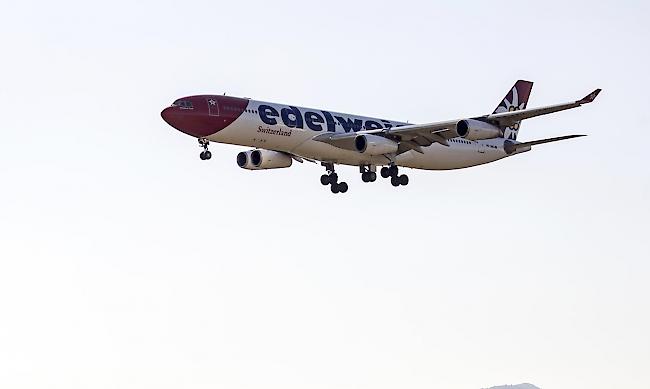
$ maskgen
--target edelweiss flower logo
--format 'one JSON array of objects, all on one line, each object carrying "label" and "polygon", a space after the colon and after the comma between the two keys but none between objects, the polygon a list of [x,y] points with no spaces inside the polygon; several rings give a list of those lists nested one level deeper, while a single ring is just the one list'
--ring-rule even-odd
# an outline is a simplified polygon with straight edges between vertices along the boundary
[{"label": "edelweiss flower logo", "polygon": [[[510,112],[525,109],[525,102],[519,102],[519,97],[518,92],[516,87],[513,87],[512,92],[511,90],[512,98],[510,102],[507,97],[503,100],[502,104],[498,107],[495,113]],[[521,122],[517,122],[513,126],[505,128],[504,135],[505,138],[515,140],[517,135],[518,130]]]},{"label": "edelweiss flower logo", "polygon": [[502,105],[497,108],[496,113],[520,110],[525,108],[525,104],[523,101],[520,105],[519,99],[518,92],[515,86],[511,91],[512,95],[512,101],[508,101],[507,97],[503,100]]}]

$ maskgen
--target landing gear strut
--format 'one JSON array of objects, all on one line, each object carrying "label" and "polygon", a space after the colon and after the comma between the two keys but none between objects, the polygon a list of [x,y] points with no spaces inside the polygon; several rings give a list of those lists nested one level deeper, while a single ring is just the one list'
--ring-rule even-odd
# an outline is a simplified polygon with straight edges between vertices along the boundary
[{"label": "landing gear strut", "polygon": [[203,160],[209,160],[211,157],[211,153],[208,149],[209,143],[210,143],[207,139],[203,138],[198,138],[199,145],[205,150],[200,153],[200,159]]},{"label": "landing gear strut", "polygon": [[403,174],[404,175],[399,175],[398,167],[392,163],[389,167],[382,167],[380,172],[382,177],[385,178],[391,177],[391,184],[395,187],[402,185],[405,186],[409,184],[409,179],[407,175]]},{"label": "landing gear strut", "polygon": [[348,184],[345,182],[338,182],[338,177],[337,173],[335,173],[334,169],[334,165],[330,163],[323,163],[322,165],[326,167],[327,171],[327,174],[322,175],[320,179],[322,185],[330,185],[332,193],[346,193],[348,189]]},{"label": "landing gear strut", "polygon": [[360,170],[363,183],[364,182],[372,182],[376,181],[377,175],[375,171],[376,167],[374,165],[372,166],[360,166]]}]

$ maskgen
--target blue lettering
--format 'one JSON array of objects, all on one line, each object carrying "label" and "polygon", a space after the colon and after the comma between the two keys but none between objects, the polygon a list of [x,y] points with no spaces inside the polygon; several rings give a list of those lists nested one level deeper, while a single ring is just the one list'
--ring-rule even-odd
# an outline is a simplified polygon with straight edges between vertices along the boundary
[{"label": "blue lettering", "polygon": [[379,129],[383,128],[381,124],[375,121],[371,120],[368,120],[365,122],[365,126],[366,130],[370,130]]},{"label": "blue lettering", "polygon": [[323,130],[322,126],[317,123],[324,123],[324,121],[322,117],[318,114],[314,112],[308,111],[307,111],[304,116],[305,116],[305,121],[308,128],[314,131],[321,131]]},{"label": "blue lettering", "polygon": [[321,111],[324,115],[326,119],[327,127],[327,131],[330,132],[335,132],[336,130],[336,123],[331,115],[332,114],[326,111]]},{"label": "blue lettering", "polygon": [[[305,124],[311,131],[323,131],[325,123],[328,132],[336,132],[337,121],[346,133],[352,132],[357,132],[363,129],[374,130],[385,128],[389,129],[395,126],[389,120],[381,120],[381,122],[374,120],[369,120],[355,119],[339,116],[333,116],[330,112],[326,111],[315,112],[313,111],[307,111],[303,114],[297,107],[291,106],[287,108],[282,108],[279,113],[273,106],[265,105],[259,105],[258,110],[260,119],[267,125],[277,125],[279,121],[275,119],[281,117],[283,123],[288,127],[302,129]],[[397,127],[402,126],[398,124]]]},{"label": "blue lettering", "polygon": [[363,121],[359,119],[355,119],[353,120],[348,118],[346,119],[342,117],[338,116],[336,116],[336,118],[344,129],[345,133],[352,131],[356,132],[360,131],[363,124]]},{"label": "blue lettering", "polygon": [[279,115],[278,111],[274,108],[270,106],[266,105],[260,105],[258,109],[259,114],[260,118],[265,124],[270,125],[275,125],[277,124],[277,120],[272,117],[278,117]]},{"label": "blue lettering", "polygon": [[[288,108],[283,108],[281,111],[282,120],[287,127],[298,128],[303,128],[303,121],[301,112],[295,107],[291,106]],[[295,118],[291,118],[292,113]]]},{"label": "blue lettering", "polygon": [[392,123],[387,120],[382,120],[382,121],[386,128],[390,130],[390,127],[391,129],[393,127]]}]

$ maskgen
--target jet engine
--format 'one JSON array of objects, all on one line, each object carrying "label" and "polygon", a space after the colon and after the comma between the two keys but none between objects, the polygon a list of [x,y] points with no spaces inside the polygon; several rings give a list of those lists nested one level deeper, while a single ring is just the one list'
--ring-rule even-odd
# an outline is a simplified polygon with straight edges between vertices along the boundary
[{"label": "jet engine", "polygon": [[458,122],[456,126],[456,131],[460,137],[470,140],[480,140],[498,138],[502,132],[500,128],[491,124],[482,121],[471,119],[466,119]]},{"label": "jet engine", "polygon": [[354,143],[356,151],[365,154],[373,156],[396,153],[399,146],[397,142],[380,136],[369,134],[362,135],[358,135],[355,139]]},{"label": "jet engine", "polygon": [[257,170],[283,168],[290,167],[293,161],[291,157],[287,154],[270,150],[259,149],[255,150],[252,150],[241,152],[237,155],[237,163],[239,167],[249,170]]}]

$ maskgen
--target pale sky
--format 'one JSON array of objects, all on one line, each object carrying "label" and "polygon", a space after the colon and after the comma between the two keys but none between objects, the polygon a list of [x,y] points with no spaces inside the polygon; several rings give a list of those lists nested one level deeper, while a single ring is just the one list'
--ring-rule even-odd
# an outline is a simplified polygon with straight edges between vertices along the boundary
[{"label": "pale sky", "polygon": [[[285,388],[421,388],[476,389],[500,384],[530,382],[544,389],[647,388],[650,377],[649,129],[650,5],[642,1],[454,2],[322,2],[108,1],[1,1],[0,24],[0,388]],[[410,171],[410,186],[394,188],[385,180],[363,184],[356,168],[339,167],[339,175],[351,185],[347,195],[333,195],[318,182],[323,168],[308,163],[274,171],[243,171],[234,161],[241,147],[212,144],[212,161],[200,161],[197,140],[171,129],[158,113],[179,96],[208,93],[232,95],[414,122],[428,122],[490,113],[518,78],[535,81],[529,107],[575,100],[600,87],[604,90],[593,105],[524,122],[518,138],[525,141],[575,133],[589,134],[585,138],[536,147],[532,152],[476,168],[446,172]]]}]

